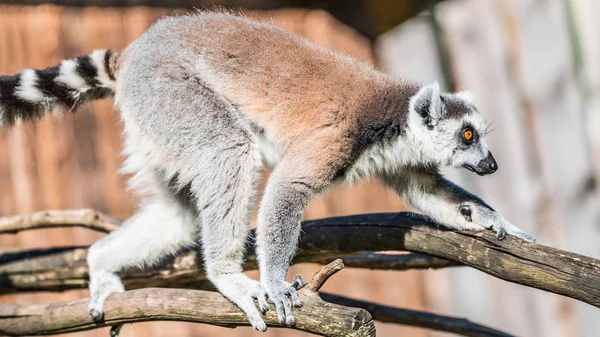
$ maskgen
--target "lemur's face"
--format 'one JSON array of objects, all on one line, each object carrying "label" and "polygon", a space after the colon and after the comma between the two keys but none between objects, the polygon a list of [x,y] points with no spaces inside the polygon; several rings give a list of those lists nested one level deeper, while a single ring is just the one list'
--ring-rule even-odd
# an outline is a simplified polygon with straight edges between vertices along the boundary
[{"label": "lemur's face", "polygon": [[439,92],[439,87],[436,83],[421,89],[410,101],[409,128],[421,151],[422,159],[439,165],[465,168],[480,175],[484,175],[494,173],[498,167],[496,162],[488,148],[485,140],[486,126],[481,116],[477,111],[472,101],[471,95],[467,93],[452,94]]}]

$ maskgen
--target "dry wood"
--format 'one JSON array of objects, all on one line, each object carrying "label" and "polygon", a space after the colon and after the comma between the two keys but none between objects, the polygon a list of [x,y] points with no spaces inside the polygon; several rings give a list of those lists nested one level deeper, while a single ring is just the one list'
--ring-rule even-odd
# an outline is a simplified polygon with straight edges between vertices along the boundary
[{"label": "dry wood", "polygon": [[28,230],[45,228],[82,227],[88,228],[92,230],[108,233],[116,229],[120,225],[120,221],[94,210],[88,209],[80,210],[67,210],[63,211],[51,210],[38,212],[26,215],[20,215],[0,218],[0,234],[14,234],[23,231]]},{"label": "dry wood", "polygon": [[318,292],[323,285],[326,280],[333,275],[345,267],[341,259],[336,259],[336,260],[325,266],[318,271],[306,285],[306,288],[310,289],[313,291]]},{"label": "dry wood", "polygon": [[[374,319],[384,322],[401,324],[460,334],[465,336],[484,337],[510,337],[510,335],[463,319],[398,308],[388,307],[373,303],[351,299],[335,295],[321,293],[319,295],[323,300],[340,305],[361,308],[372,314]],[[298,275],[293,282],[299,282],[300,292],[314,297],[327,278],[343,268],[344,264],[341,260],[337,259],[317,272],[308,284],[302,282]],[[9,305],[5,307],[0,306],[0,333],[2,333],[3,321],[6,325],[15,323],[12,316],[3,317],[4,312],[14,312],[14,305]],[[39,330],[45,333],[55,333],[46,325],[40,326],[30,320],[25,321],[21,320],[15,321],[19,324],[27,324],[29,330],[18,330],[22,333],[34,333],[31,327],[39,326]],[[187,284],[190,288],[217,291],[211,283],[205,280]],[[121,328],[122,324],[133,321],[106,322],[101,326],[114,324],[112,328],[117,334]],[[200,316],[195,322],[203,322],[204,316]],[[209,321],[208,323],[222,325],[217,321]],[[30,311],[22,311],[22,315],[30,314]],[[52,314],[50,311],[42,314]],[[17,330],[10,330],[14,334]],[[11,320],[5,323],[4,319]],[[178,318],[169,318],[175,320]]]},{"label": "dry wood", "polygon": [[[491,232],[455,232],[437,227],[408,213],[361,215],[326,219],[305,222],[295,263],[318,261],[367,251],[404,250],[428,254],[467,265],[505,280],[571,297],[600,308],[600,261],[595,259],[532,243],[527,243],[511,237],[499,242]],[[22,291],[59,290],[87,287],[86,248],[73,248],[64,251],[6,263],[0,266],[0,293],[10,293]],[[180,287],[203,278],[202,262],[195,253],[187,253],[171,260],[156,269],[145,271],[130,271],[122,274],[125,285],[129,289],[153,286]],[[249,247],[245,269],[257,268],[253,247]]]},{"label": "dry wood", "polygon": [[[124,323],[164,320],[185,321],[232,327],[249,325],[244,313],[218,293],[196,290],[146,288],[111,295],[105,303],[105,317],[102,323],[94,323],[87,313],[87,299],[46,305],[25,305],[9,304],[0,306],[0,334],[10,336],[43,335],[89,330],[105,326],[120,326]],[[298,292],[305,305],[301,308],[294,309],[297,323],[291,328],[326,336],[375,336],[375,328],[371,315],[363,309],[341,306],[323,301],[315,291],[317,285],[321,285],[332,275],[343,268],[341,261],[337,260],[316,273],[309,285]],[[276,312],[271,305],[271,309],[264,318],[269,327],[283,327],[278,322]]]}]

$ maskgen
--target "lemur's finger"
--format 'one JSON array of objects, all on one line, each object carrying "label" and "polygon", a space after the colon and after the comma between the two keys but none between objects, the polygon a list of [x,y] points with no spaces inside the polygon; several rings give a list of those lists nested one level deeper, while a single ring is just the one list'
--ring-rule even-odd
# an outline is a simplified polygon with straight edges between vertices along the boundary
[{"label": "lemur's finger", "polygon": [[254,329],[262,332],[266,331],[267,327],[256,308],[253,300],[249,297],[246,297],[236,302],[236,304],[242,309],[246,315],[250,323]]},{"label": "lemur's finger", "polygon": [[267,313],[269,311],[269,307],[268,303],[266,299],[266,295],[264,294],[259,294],[256,299],[257,299],[259,306],[260,309],[263,315]]},{"label": "lemur's finger", "polygon": [[285,313],[285,324],[289,326],[295,325],[295,319],[292,312],[292,304],[291,300],[286,297],[282,301]]},{"label": "lemur's finger", "polygon": [[297,290],[301,289],[302,288],[307,284],[302,278],[300,274],[297,274],[290,285],[290,287],[294,288]]},{"label": "lemur's finger", "polygon": [[519,238],[525,241],[530,242],[535,242],[536,240],[534,236],[525,232],[520,231],[518,232],[512,233],[508,233]]},{"label": "lemur's finger", "polygon": [[277,312],[278,318],[278,322],[282,324],[285,324],[286,320],[285,313],[284,304],[282,300],[277,298],[273,298],[272,301],[274,304]]},{"label": "lemur's finger", "polygon": [[523,231],[519,228],[511,223],[507,221],[505,221],[502,226],[501,228],[505,229],[506,234],[517,237],[525,241],[530,242],[535,242],[535,237]]}]

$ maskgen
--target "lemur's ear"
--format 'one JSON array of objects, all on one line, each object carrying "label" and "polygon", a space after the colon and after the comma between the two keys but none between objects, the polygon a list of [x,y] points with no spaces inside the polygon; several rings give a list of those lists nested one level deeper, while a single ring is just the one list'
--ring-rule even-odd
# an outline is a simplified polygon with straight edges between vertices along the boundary
[{"label": "lemur's ear", "polygon": [[472,104],[474,104],[474,97],[472,93],[468,91],[463,91],[455,94],[456,97],[463,99],[468,102]]},{"label": "lemur's ear", "polygon": [[422,87],[412,100],[412,109],[423,118],[425,124],[429,127],[433,127],[442,116],[443,109],[442,104],[442,99],[440,94],[440,90],[438,82],[434,82],[433,84]]}]

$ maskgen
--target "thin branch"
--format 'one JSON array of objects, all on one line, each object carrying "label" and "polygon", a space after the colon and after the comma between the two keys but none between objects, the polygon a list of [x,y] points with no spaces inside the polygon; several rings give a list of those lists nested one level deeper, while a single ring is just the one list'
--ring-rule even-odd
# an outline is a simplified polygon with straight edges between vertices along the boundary
[{"label": "thin branch", "polygon": [[[89,330],[107,326],[118,326],[122,324],[147,321],[181,321],[202,323],[230,327],[249,325],[244,313],[218,293],[196,290],[146,288],[112,295],[105,301],[105,320],[100,323],[94,323],[87,313],[88,299],[43,305],[26,305],[8,304],[0,305],[0,335],[13,336],[46,335]],[[294,310],[297,324],[290,328],[326,336],[375,336],[375,328],[370,314],[364,310],[328,303],[313,295],[307,293],[311,291],[300,289],[299,295],[305,306]],[[269,327],[283,327],[277,320],[276,311],[273,307],[263,318]]]},{"label": "thin branch", "polygon": [[[341,257],[345,266],[349,268],[357,268],[377,270],[393,270],[397,271],[419,269],[435,269],[459,266],[463,266],[463,264],[453,261],[428,255],[415,253],[401,254],[364,253]],[[333,259],[324,259],[316,262],[324,265]]]},{"label": "thin branch", "polygon": [[369,302],[352,299],[341,296],[325,293],[320,293],[320,297],[325,301],[345,306],[361,308],[367,310],[373,317],[377,321],[399,324],[418,327],[439,331],[453,333],[471,337],[511,337],[512,335],[472,322],[466,319],[439,315],[426,312],[402,309],[381,305]]},{"label": "thin branch", "polygon": [[[334,218],[304,222],[303,231],[294,263],[317,261],[371,251],[409,251],[426,254],[458,262],[508,281],[564,295],[600,308],[600,260],[532,243],[527,243],[510,236],[499,242],[492,232],[456,232],[440,228],[405,213],[389,214],[376,214]],[[60,290],[87,287],[86,249],[74,249],[69,251],[4,264],[0,266],[0,293],[9,293],[23,291]],[[177,287],[204,277],[201,259],[194,253],[187,253],[169,261],[156,269],[145,271],[134,270],[122,274],[127,289],[151,286]],[[256,269],[256,259],[250,244],[245,269]]]},{"label": "thin branch", "polygon": [[316,292],[318,292],[325,282],[327,280],[333,275],[344,268],[344,265],[341,259],[336,259],[336,260],[327,265],[322,268],[317,272],[306,286],[306,288]]},{"label": "thin branch", "polygon": [[108,233],[119,227],[120,221],[94,210],[88,209],[80,210],[64,210],[66,211],[51,210],[38,212],[27,215],[20,215],[0,218],[0,234],[14,234],[23,231],[35,229],[63,227],[82,227],[101,232]]}]

